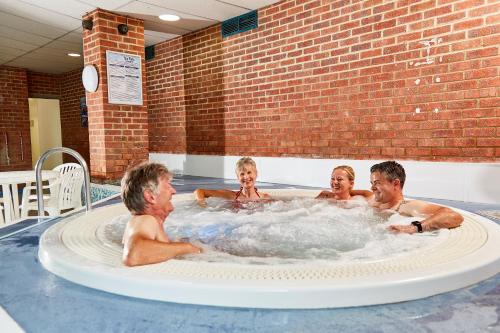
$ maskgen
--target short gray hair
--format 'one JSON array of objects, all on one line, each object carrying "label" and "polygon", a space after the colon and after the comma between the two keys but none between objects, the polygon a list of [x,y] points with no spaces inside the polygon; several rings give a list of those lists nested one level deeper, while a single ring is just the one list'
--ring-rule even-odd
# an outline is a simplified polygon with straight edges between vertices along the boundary
[{"label": "short gray hair", "polygon": [[158,191],[159,178],[164,177],[171,177],[171,173],[169,171],[164,165],[159,163],[143,162],[127,170],[121,181],[121,196],[124,203],[130,212],[136,214],[140,214],[144,212],[147,206],[147,204],[144,199],[144,191],[148,189],[157,195]]},{"label": "short gray hair", "polygon": [[239,159],[236,164],[236,168],[235,170],[237,174],[239,170],[241,170],[246,165],[250,165],[256,170],[257,170],[255,161],[250,157],[246,156]]}]

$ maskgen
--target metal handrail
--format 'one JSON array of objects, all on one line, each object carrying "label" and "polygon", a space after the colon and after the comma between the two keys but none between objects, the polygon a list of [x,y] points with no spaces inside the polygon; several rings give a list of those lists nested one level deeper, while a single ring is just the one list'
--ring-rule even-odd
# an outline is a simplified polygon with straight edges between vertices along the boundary
[{"label": "metal handrail", "polygon": [[38,207],[38,216],[44,216],[44,210],[42,178],[42,166],[45,161],[51,154],[60,152],[63,153],[67,153],[71,155],[82,165],[84,172],[84,186],[85,190],[86,212],[91,210],[90,179],[89,170],[86,162],[82,156],[77,152],[69,148],[63,147],[56,147],[48,150],[42,154],[36,163],[35,167],[36,173],[36,184]]}]

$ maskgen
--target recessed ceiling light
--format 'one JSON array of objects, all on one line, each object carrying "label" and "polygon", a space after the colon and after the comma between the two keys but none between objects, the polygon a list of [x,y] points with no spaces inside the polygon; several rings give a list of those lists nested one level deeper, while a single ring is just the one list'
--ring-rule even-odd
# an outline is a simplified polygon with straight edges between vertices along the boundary
[{"label": "recessed ceiling light", "polygon": [[79,57],[82,56],[78,53],[68,53],[67,55],[71,57]]},{"label": "recessed ceiling light", "polygon": [[159,16],[160,19],[166,21],[176,21],[180,20],[180,17],[176,15],[168,14],[164,14]]}]

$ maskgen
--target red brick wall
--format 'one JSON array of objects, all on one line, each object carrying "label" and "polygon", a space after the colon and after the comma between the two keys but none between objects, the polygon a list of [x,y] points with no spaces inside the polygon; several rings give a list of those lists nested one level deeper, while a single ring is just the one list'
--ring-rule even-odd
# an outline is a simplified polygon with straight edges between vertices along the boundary
[{"label": "red brick wall", "polygon": [[[218,25],[156,46],[156,58],[148,63],[149,112],[155,123],[150,136],[151,151],[178,152],[182,140],[164,140],[182,132],[183,110],[185,110],[186,152],[193,154],[212,154],[364,159],[396,159],[458,161],[498,161],[500,156],[500,79],[499,75],[500,3],[485,0],[465,1],[385,1],[349,1],[285,1],[259,11],[259,28],[221,40]],[[172,76],[176,78],[174,84],[166,79]],[[428,41],[430,48],[421,43]]]},{"label": "red brick wall", "polygon": [[174,153],[186,153],[186,112],[184,86],[183,58],[182,53],[183,47],[182,42],[182,38],[178,38],[155,46],[155,52],[164,55],[146,62],[147,72],[148,112],[149,140],[150,152],[159,152],[168,151]]},{"label": "red brick wall", "polygon": [[129,166],[148,159],[148,124],[145,67],[144,60],[142,64],[143,88],[143,105],[139,106],[112,104],[108,103],[107,91],[106,50],[139,55],[144,59],[144,30],[143,21],[129,18],[127,23],[130,31],[125,35],[120,35],[117,30],[118,24],[126,23],[127,18],[98,9],[89,14],[86,18],[92,17],[94,25],[92,31],[84,30],[83,43],[85,64],[95,64],[100,78],[100,83],[97,91],[93,93],[87,93],[87,103],[89,114],[89,132],[91,163],[92,177],[106,180],[120,179],[125,169]]},{"label": "red brick wall", "polygon": [[[0,72],[0,171],[28,169],[32,169],[31,158],[29,111],[28,98],[52,98],[60,100],[60,108],[62,139],[62,145],[78,151],[90,166],[88,128],[81,127],[80,116],[80,97],[86,96],[81,80],[81,69],[59,75],[31,72],[24,69],[2,66]],[[8,133],[10,165],[7,165],[4,132]],[[21,153],[20,134],[22,134],[24,150],[23,157]],[[65,162],[75,160],[65,153],[63,157]]]},{"label": "red brick wall", "polygon": [[61,94],[60,75],[42,73],[34,72],[27,71],[28,91],[30,98],[34,98],[59,99]]},{"label": "red brick wall", "polygon": [[[31,169],[31,156],[30,133],[27,76],[25,70],[11,67],[0,66],[0,171],[21,170]],[[21,149],[21,136],[23,141],[23,149]],[[7,134],[7,145],[5,137]]]},{"label": "red brick wall", "polygon": [[[82,68],[69,72],[60,75],[61,94],[60,103],[60,108],[63,146],[73,149],[80,153],[90,167],[89,140],[89,132],[87,127],[82,127],[81,123],[80,108],[80,98],[85,97],[85,91],[81,79]],[[76,161],[69,155],[64,153],[63,157],[65,162]]]}]

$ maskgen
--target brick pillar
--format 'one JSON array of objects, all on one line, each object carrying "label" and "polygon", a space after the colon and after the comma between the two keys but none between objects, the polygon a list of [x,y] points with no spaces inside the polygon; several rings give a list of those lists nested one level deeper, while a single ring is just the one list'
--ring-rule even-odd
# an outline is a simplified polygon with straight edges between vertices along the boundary
[{"label": "brick pillar", "polygon": [[[123,174],[125,169],[129,166],[148,159],[148,120],[146,95],[146,81],[144,55],[144,28],[143,21],[114,14],[100,9],[96,10],[88,14],[83,19],[93,19],[93,30],[83,30],[83,47],[85,64],[92,64],[96,66],[99,76],[99,86],[97,91],[92,93],[86,92],[89,124],[89,139],[91,174],[94,179],[109,180],[118,180]],[[108,99],[106,56],[106,50],[142,56],[142,85],[143,105],[139,106],[135,105],[109,104]],[[127,23],[129,29],[128,34],[122,35],[118,32],[117,25]]]}]

